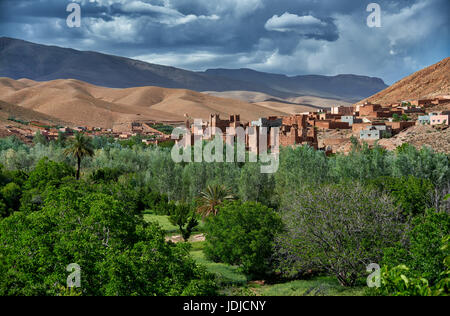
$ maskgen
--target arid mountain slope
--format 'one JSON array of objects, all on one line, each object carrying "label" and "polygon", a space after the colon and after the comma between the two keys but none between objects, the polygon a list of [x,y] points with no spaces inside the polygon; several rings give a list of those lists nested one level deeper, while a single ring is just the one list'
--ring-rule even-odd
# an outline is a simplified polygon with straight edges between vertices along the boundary
[{"label": "arid mountain slope", "polygon": [[109,128],[135,121],[184,121],[184,113],[193,118],[208,119],[210,113],[219,113],[224,117],[231,114],[237,113],[241,115],[241,119],[247,121],[253,120],[263,116],[276,115],[284,115],[284,112],[237,100],[219,98],[188,90],[153,87],[145,87],[122,89],[116,89],[100,87],[76,80],[58,80],[46,82],[36,82],[29,80],[14,80],[7,78],[0,78],[0,100],[64,121],[70,122],[75,125],[95,126]]},{"label": "arid mountain slope", "polygon": [[387,87],[381,79],[355,75],[321,76],[298,76],[292,77],[254,71],[249,69],[213,69],[202,72],[197,72],[149,63],[137,60],[87,51],[82,51],[66,48],[42,45],[12,38],[0,37],[0,77],[6,77],[15,79],[26,78],[38,81],[46,81],[60,79],[76,79],[96,85],[105,87],[120,88],[151,86],[199,91],[233,91],[237,90],[259,92],[269,94],[278,98],[296,97],[310,95],[355,101],[373,94]]},{"label": "arid mountain slope", "polygon": [[450,56],[438,63],[417,72],[405,78],[386,89],[362,101],[363,102],[369,101],[373,103],[387,104],[399,102],[407,100],[413,100],[429,98],[439,96],[450,95]]},{"label": "arid mountain slope", "polygon": [[224,98],[238,99],[247,102],[256,103],[270,108],[277,109],[293,114],[312,111],[316,111],[317,109],[328,108],[339,105],[351,105],[351,103],[340,100],[310,96],[306,96],[283,99],[279,98],[263,93],[247,91],[239,91],[213,92],[203,92],[213,96]]},{"label": "arid mountain slope", "polygon": [[11,124],[15,124],[7,119],[14,118],[19,118],[26,121],[31,121],[35,120],[44,123],[52,125],[66,125],[68,122],[63,121],[54,117],[29,109],[16,105],[11,104],[0,100],[0,121],[6,125]]}]

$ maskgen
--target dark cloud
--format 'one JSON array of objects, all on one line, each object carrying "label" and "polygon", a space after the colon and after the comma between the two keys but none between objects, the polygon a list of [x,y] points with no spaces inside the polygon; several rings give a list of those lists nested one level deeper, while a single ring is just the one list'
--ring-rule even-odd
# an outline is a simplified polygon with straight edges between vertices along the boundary
[{"label": "dark cloud", "polygon": [[66,6],[72,1],[58,0],[0,0],[0,36],[9,36],[45,44],[52,44],[86,50],[94,50],[197,70],[202,70],[209,67],[225,67],[234,68],[247,67],[289,75],[315,73],[322,74],[355,73],[381,77],[390,83],[414,71],[449,56],[449,20],[450,2],[446,0],[377,0],[382,9],[382,28],[371,29],[366,24],[367,13],[366,8],[371,1],[337,0],[222,0],[218,1],[202,0],[113,0],[78,0],[82,7],[82,28],[68,28],[65,21],[67,17]]}]

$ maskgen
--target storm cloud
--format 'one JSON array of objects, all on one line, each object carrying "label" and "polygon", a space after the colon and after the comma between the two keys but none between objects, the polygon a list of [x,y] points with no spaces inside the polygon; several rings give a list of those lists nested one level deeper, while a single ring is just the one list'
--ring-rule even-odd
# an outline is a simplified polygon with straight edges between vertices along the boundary
[{"label": "storm cloud", "polygon": [[166,0],[88,0],[72,1],[81,4],[82,22],[80,28],[69,28],[66,23],[68,0],[0,0],[0,36],[14,37],[34,42],[109,53],[192,70],[203,70],[207,68],[247,68],[290,75],[311,74],[334,75],[344,73],[350,73],[382,77],[387,83],[392,83],[413,72],[449,56],[449,22],[450,2],[446,0],[389,0],[376,1],[381,7],[382,28],[369,28],[366,23],[369,13],[365,10],[371,1],[337,0]]}]

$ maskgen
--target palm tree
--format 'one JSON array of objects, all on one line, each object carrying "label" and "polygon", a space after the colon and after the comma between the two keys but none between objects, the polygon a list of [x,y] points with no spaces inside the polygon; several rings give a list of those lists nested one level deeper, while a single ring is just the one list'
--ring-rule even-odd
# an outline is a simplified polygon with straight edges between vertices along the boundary
[{"label": "palm tree", "polygon": [[88,156],[92,157],[94,154],[94,150],[92,147],[91,139],[83,134],[78,132],[73,139],[70,139],[68,148],[66,148],[64,152],[67,156],[71,156],[77,159],[77,166],[76,179],[79,180],[80,176],[81,162],[84,157]]},{"label": "palm tree", "polygon": [[204,218],[212,214],[217,216],[218,208],[219,206],[226,201],[234,200],[234,198],[230,190],[226,187],[222,185],[215,185],[211,186],[208,186],[205,191],[201,192],[200,196],[197,200],[198,205],[197,212],[201,214]]}]

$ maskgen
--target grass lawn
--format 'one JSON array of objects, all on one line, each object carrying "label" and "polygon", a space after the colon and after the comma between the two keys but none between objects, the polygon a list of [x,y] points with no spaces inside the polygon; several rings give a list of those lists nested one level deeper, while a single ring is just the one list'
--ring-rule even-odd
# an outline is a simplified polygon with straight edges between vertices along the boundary
[{"label": "grass lawn", "polygon": [[327,276],[323,277],[318,277],[308,280],[297,280],[280,284],[255,286],[249,284],[249,289],[257,295],[266,296],[362,296],[364,293],[364,287],[345,288],[339,284],[336,278]]},{"label": "grass lawn", "polygon": [[277,284],[271,284],[261,285],[252,283],[248,283],[246,276],[238,271],[238,267],[228,265],[221,263],[215,263],[205,258],[203,251],[205,242],[196,242],[192,244],[191,255],[197,263],[206,266],[208,271],[217,275],[223,288],[218,292],[223,295],[252,296],[345,296],[359,296],[364,294],[365,287],[346,288],[341,286],[334,277],[318,277],[308,280],[298,280]]},{"label": "grass lawn", "polygon": [[192,244],[191,255],[196,262],[206,267],[209,272],[216,274],[221,284],[225,286],[242,286],[246,284],[247,280],[246,276],[238,271],[238,267],[231,266],[227,264],[213,262],[205,258],[203,251],[204,246],[205,242],[196,242]]},{"label": "grass lawn", "polygon": [[[144,220],[147,222],[155,222],[159,223],[159,224],[165,232],[167,237],[168,236],[173,236],[178,235],[180,234],[178,228],[170,223],[169,216],[162,215],[144,214]],[[201,220],[199,224],[194,230],[193,233],[195,234],[200,233],[202,232],[202,228],[204,224]]]},{"label": "grass lawn", "polygon": [[147,222],[157,222],[165,232],[169,235],[173,235],[178,233],[178,231],[177,227],[171,224],[169,220],[169,216],[165,216],[148,214],[144,214],[144,220]]}]

